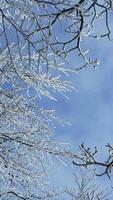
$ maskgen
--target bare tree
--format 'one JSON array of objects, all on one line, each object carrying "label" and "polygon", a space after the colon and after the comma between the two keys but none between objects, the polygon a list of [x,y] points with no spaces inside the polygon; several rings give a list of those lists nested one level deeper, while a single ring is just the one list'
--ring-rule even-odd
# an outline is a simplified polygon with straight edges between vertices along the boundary
[{"label": "bare tree", "polygon": [[106,200],[110,199],[111,195],[110,196],[110,192],[107,187],[107,192],[100,187],[95,183],[95,178],[93,173],[92,170],[87,169],[84,171],[80,170],[80,171],[79,175],[74,174],[74,185],[75,183],[74,189],[70,188],[72,189],[66,188],[65,191],[69,197],[69,199],[74,200],[99,200],[101,199]]},{"label": "bare tree", "polygon": [[[73,164],[77,166],[83,167],[94,166],[96,171],[95,172],[97,176],[100,176],[107,175],[110,180],[112,175],[113,159],[113,147],[109,144],[106,145],[107,151],[107,153],[106,160],[104,161],[101,160],[101,162],[98,158],[98,152],[99,154],[97,147],[93,148],[95,149],[93,150],[85,145],[84,146],[84,142],[81,146],[80,144],[80,153],[78,157],[79,157],[79,161],[77,162],[78,161],[73,161]],[[101,167],[103,171],[99,172],[98,172],[100,169]]]},{"label": "bare tree", "polygon": [[[58,194],[46,193],[46,186],[44,181],[46,176],[46,168],[52,155],[53,157],[61,159],[65,161],[70,161],[81,158],[58,144],[51,141],[50,138],[53,132],[54,132],[53,121],[57,119],[55,111],[40,106],[41,98],[47,97],[51,100],[57,100],[56,95],[57,93],[66,96],[68,92],[74,89],[71,83],[65,79],[64,75],[90,66],[94,67],[99,64],[98,58],[93,60],[88,54],[86,49],[82,49],[82,40],[86,38],[96,38],[99,36],[92,32],[95,27],[95,23],[103,16],[104,30],[100,33],[100,37],[106,37],[111,41],[111,33],[109,23],[109,13],[112,12],[112,0],[103,0],[99,1],[95,0],[81,0],[79,1],[73,0],[1,0],[0,2],[0,84],[0,146],[0,194],[2,199],[42,199],[53,198]],[[81,59],[81,65],[76,68],[70,68],[67,64],[68,58],[70,54],[74,55]],[[106,163],[107,170],[108,173],[108,168]]]}]

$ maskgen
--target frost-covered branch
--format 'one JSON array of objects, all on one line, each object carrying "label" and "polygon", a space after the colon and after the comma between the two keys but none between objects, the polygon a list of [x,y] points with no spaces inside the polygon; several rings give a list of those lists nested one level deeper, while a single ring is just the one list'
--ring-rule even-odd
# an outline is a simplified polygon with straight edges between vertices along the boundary
[{"label": "frost-covered branch", "polygon": [[[82,42],[86,39],[93,39],[99,37],[106,37],[111,41],[111,32],[109,20],[109,13],[112,12],[112,0],[106,0],[99,1],[95,0],[54,0],[0,0],[0,194],[2,199],[42,199],[53,198],[54,195],[42,195],[46,189],[47,168],[50,166],[51,160],[58,159],[62,162],[76,162],[76,159],[84,162],[84,159],[63,146],[56,143],[52,142],[50,138],[54,132],[54,121],[57,119],[55,110],[48,109],[45,104],[41,106],[41,100],[45,97],[51,100],[57,101],[57,94],[67,96],[74,88],[70,82],[66,77],[71,73],[85,68],[89,66],[96,67],[99,63],[99,58],[92,59],[87,49],[82,46]],[[68,59],[71,54],[76,59],[80,59],[80,66],[74,67],[70,67],[68,63]],[[96,24],[103,16],[104,29],[99,33],[94,32]]]}]

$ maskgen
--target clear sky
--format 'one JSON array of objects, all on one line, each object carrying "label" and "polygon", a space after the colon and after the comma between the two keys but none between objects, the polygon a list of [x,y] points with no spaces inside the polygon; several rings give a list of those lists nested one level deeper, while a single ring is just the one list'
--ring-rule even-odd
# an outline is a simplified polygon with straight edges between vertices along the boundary
[{"label": "clear sky", "polygon": [[[69,101],[60,95],[57,96],[58,102],[51,101],[46,98],[42,98],[41,103],[50,108],[55,109],[58,116],[65,121],[69,122],[71,125],[63,127],[56,123],[56,135],[52,138],[57,141],[69,143],[69,145],[72,150],[77,152],[79,149],[79,145],[83,142],[90,147],[95,147],[96,145],[99,149],[100,157],[101,158],[105,157],[105,146],[108,142],[113,146],[113,42],[111,42],[106,39],[92,40],[89,39],[82,43],[83,47],[89,46],[90,51],[89,52],[90,56],[95,58],[98,57],[100,58],[100,64],[96,70],[91,67],[82,70],[74,74],[71,74],[68,78],[72,83],[75,87],[77,91],[73,91],[69,96]],[[52,186],[56,185],[61,186],[73,185],[73,170],[69,167],[64,167],[58,163],[55,163],[56,166],[51,168],[49,172],[51,179],[50,179]],[[70,68],[80,66],[79,62],[74,55],[71,57],[69,57]],[[107,188],[108,179],[103,177],[103,182],[105,183]],[[101,26],[99,25],[99,26],[101,30]]]},{"label": "clear sky", "polygon": [[[67,126],[63,127],[57,126],[56,133],[57,131],[56,138],[59,141],[63,141],[69,143],[71,148],[77,151],[80,144],[84,142],[90,147],[94,147],[96,146],[99,148],[100,158],[105,157],[105,146],[108,142],[113,145],[113,43],[105,39],[103,40],[95,40],[90,46],[90,50],[91,56],[99,57],[101,62],[97,69],[89,68],[83,70],[78,73],[71,76],[71,80],[74,85],[79,92],[72,92],[69,100],[59,97],[58,96],[58,101],[55,105],[58,115],[66,121],[70,122],[72,126]],[[70,174],[69,169],[60,169],[54,170],[51,172],[53,179],[57,184],[64,185],[68,184],[71,185],[73,184],[72,179],[73,178]],[[99,179],[99,183],[107,183],[103,185],[107,188],[108,178],[104,177]],[[76,60],[72,59],[71,66],[76,66]]]},{"label": "clear sky", "polygon": [[[79,73],[72,76],[72,81],[75,87],[77,88],[78,92],[73,92],[70,96],[70,100],[60,99],[57,106],[57,110],[65,120],[71,122],[72,126],[64,128],[64,131],[58,137],[68,137],[70,141],[81,144],[79,143],[83,142],[83,141],[89,145],[99,145],[103,146],[108,142],[112,144],[113,138],[113,88],[112,90],[113,84],[113,43],[106,40],[94,40],[97,42],[92,44],[91,55],[96,57],[97,56],[99,57],[101,62],[97,69],[95,70],[92,68],[88,68],[79,72]],[[75,65],[75,61],[70,65]]]}]

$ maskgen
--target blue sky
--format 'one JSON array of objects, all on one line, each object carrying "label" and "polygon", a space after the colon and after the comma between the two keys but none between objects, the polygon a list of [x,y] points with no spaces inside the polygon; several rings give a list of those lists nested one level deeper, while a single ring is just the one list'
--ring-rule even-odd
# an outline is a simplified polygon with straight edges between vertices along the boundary
[{"label": "blue sky", "polygon": [[[104,157],[105,151],[105,144],[109,143],[113,145],[113,88],[113,43],[108,41],[107,39],[93,40],[93,41],[89,39],[82,42],[84,47],[89,46],[90,51],[90,55],[95,58],[99,57],[101,62],[97,69],[89,68],[79,71],[78,73],[72,74],[68,78],[73,84],[78,91],[73,91],[69,96],[69,100],[64,98],[59,95],[57,97],[58,101],[56,102],[52,101],[52,102],[42,98],[41,103],[49,106],[49,108],[56,109],[57,115],[62,119],[68,122],[72,125],[63,127],[56,123],[56,134],[53,139],[59,141],[69,143],[71,150],[78,151],[78,147],[81,143],[85,142],[89,147],[93,147],[98,146],[100,154],[100,158]],[[63,167],[60,163],[55,163],[56,167],[49,171],[50,179],[52,186],[56,185],[60,186],[73,185],[73,170],[69,167]],[[79,60],[73,56],[69,58],[70,67],[75,67],[80,66]],[[106,187],[108,180],[105,176],[104,178],[99,180],[106,181]],[[98,31],[102,28],[99,24],[100,28]]]},{"label": "blue sky", "polygon": [[[79,92],[73,92],[69,95],[70,99],[69,100],[59,97],[58,96],[58,101],[54,105],[56,108],[58,115],[66,121],[70,122],[72,126],[67,126],[63,127],[57,126],[56,131],[57,133],[55,137],[58,141],[63,141],[69,143],[71,148],[76,151],[80,148],[77,147],[82,143],[85,142],[89,147],[93,147],[97,146],[99,150],[99,158],[105,158],[106,151],[105,146],[108,142],[113,145],[113,88],[113,43],[105,39],[101,40],[96,40],[91,44],[90,42],[90,52],[92,57],[99,57],[101,62],[97,69],[95,70],[92,68],[88,68],[79,72],[80,73],[71,75],[71,81],[78,91]],[[51,172],[51,176],[53,176],[54,183],[58,184],[62,186],[68,184],[73,186],[73,178],[70,172],[71,170],[67,168],[60,169],[61,166]],[[96,180],[99,184],[103,184],[106,188],[110,183],[107,177],[104,177]],[[71,66],[75,66],[77,62],[72,59]],[[63,177],[65,173],[65,178]]]},{"label": "blue sky", "polygon": [[[57,137],[61,137],[68,138],[73,143],[73,139],[78,145],[83,141],[89,145],[99,145],[103,146],[109,142],[112,144],[113,136],[113,97],[113,91],[112,87],[113,81],[113,58],[112,54],[113,48],[113,44],[106,40],[94,40],[97,42],[92,44],[93,48],[92,49],[91,55],[96,57],[97,56],[99,57],[101,62],[97,69],[95,70],[92,68],[88,68],[79,72],[78,74],[74,74],[71,79],[75,87],[77,88],[78,92],[73,92],[70,96],[70,101],[63,98],[59,98],[58,104],[57,102],[55,106],[57,106],[57,111],[61,116],[64,120],[68,121],[73,125],[62,129],[62,134],[57,135]],[[71,65],[75,65],[74,61]]]}]

